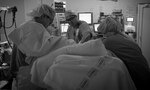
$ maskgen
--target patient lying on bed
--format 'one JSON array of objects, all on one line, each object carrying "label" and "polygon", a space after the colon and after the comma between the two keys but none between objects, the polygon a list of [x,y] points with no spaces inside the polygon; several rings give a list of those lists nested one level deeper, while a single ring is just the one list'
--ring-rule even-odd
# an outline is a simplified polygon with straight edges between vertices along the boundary
[{"label": "patient lying on bed", "polygon": [[54,89],[55,90],[78,90],[82,89],[89,90],[136,90],[136,89],[126,67],[123,62],[116,57],[112,57],[105,48],[100,38],[95,40],[92,40],[82,44],[75,44],[63,47],[56,50],[46,55],[39,58],[35,61],[34,62],[31,71],[31,81],[35,84],[41,87],[49,89],[49,87]]}]

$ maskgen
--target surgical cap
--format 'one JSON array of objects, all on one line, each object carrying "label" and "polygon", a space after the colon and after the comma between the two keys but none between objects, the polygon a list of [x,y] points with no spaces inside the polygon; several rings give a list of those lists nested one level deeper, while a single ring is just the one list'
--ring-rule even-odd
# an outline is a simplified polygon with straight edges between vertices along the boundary
[{"label": "surgical cap", "polygon": [[44,14],[45,15],[49,16],[50,18],[54,18],[55,14],[55,10],[49,6],[45,4],[43,4],[34,9],[26,15],[29,15],[27,16],[35,17],[39,17]]},{"label": "surgical cap", "polygon": [[65,12],[65,18],[68,19],[69,19],[73,16],[78,16],[75,14],[76,13],[70,10],[69,10]]}]

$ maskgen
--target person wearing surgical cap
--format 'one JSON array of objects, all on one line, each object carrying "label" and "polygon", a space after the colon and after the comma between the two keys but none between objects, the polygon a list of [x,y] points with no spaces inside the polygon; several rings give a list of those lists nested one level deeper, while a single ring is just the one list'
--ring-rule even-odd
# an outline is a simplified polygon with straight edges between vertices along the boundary
[{"label": "person wearing surgical cap", "polygon": [[121,23],[119,21],[112,17],[107,17],[100,25],[98,28],[98,31],[102,34],[104,34],[104,37],[103,42],[106,48],[107,49],[111,51],[119,58],[124,62],[134,82],[137,89],[138,90],[150,90],[150,71],[147,60],[146,59],[143,55],[141,49],[133,39],[129,36],[123,32],[123,27]]},{"label": "person wearing surgical cap", "polygon": [[[31,20],[29,20],[20,25],[19,27],[14,30],[8,35],[9,39],[13,42],[14,45],[12,53],[11,66],[11,72],[13,77],[16,78],[17,85],[14,85],[14,87],[17,86],[18,90],[40,90],[42,89],[30,82],[30,71],[32,64],[36,59],[49,53],[57,49],[67,45],[74,44],[75,42],[66,38],[59,36],[51,36],[47,30],[47,27],[51,25],[54,19],[55,15],[55,10],[48,5],[44,4],[41,4],[36,8],[29,12],[27,15],[31,17]],[[25,78],[27,79],[24,79]]]},{"label": "person wearing surgical cap", "polygon": [[88,22],[78,20],[77,15],[73,12],[70,10],[69,10],[65,12],[65,16],[66,20],[69,24],[70,25],[67,31],[67,36],[69,39],[73,39],[78,43],[83,43],[91,39],[92,39],[93,34],[88,24],[86,23]]}]

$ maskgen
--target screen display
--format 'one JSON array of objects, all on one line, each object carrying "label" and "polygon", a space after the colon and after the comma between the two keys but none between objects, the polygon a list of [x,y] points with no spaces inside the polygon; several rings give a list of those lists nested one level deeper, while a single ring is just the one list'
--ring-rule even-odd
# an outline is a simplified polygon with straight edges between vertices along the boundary
[{"label": "screen display", "polygon": [[94,29],[97,33],[98,30],[97,29],[100,24],[99,23],[95,23],[94,25]]},{"label": "screen display", "polygon": [[127,18],[127,21],[133,21],[133,18]]},{"label": "screen display", "polygon": [[87,22],[88,24],[92,24],[92,13],[91,12],[87,12],[83,13],[85,12],[82,12],[78,13],[78,15],[79,20],[81,20]]},{"label": "screen display", "polygon": [[61,33],[66,33],[69,26],[69,24],[67,23],[61,23]]}]

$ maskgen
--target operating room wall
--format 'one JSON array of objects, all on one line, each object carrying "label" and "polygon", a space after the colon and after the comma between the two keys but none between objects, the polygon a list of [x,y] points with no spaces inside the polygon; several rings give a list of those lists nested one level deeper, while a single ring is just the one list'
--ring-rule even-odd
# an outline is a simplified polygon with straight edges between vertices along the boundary
[{"label": "operating room wall", "polygon": [[66,3],[67,10],[72,10],[76,12],[87,12],[85,11],[90,12],[88,11],[93,12],[93,22],[97,22],[99,17],[100,12],[104,12],[105,14],[109,14],[115,9],[122,9],[123,14],[125,18],[128,17],[133,17],[134,19],[134,23],[132,24],[136,26],[137,12],[137,7],[138,3],[150,3],[150,0],[118,0],[118,2],[109,1],[93,0],[63,0],[67,2]]},{"label": "operating room wall", "polygon": [[25,10],[24,8],[25,12],[24,10],[25,14],[25,19],[26,21],[30,19],[31,18],[27,16],[27,12],[28,13],[38,5],[41,4],[41,0],[24,0],[24,6]]}]

